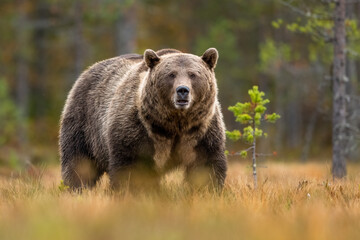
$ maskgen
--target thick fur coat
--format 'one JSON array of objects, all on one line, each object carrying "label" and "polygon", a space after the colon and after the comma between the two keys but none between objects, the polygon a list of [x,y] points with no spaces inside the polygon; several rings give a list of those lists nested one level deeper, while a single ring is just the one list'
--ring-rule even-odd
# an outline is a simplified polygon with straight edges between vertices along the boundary
[{"label": "thick fur coat", "polygon": [[214,70],[218,57],[217,49],[210,48],[201,57],[171,49],[164,49],[157,52],[146,50],[143,56],[132,54],[121,56],[96,63],[83,73],[75,83],[68,96],[61,118],[60,138],[59,142],[63,181],[72,188],[91,187],[105,172],[109,173],[111,185],[117,187],[133,182],[145,186],[158,182],[161,174],[176,167],[185,167],[185,178],[191,183],[198,183],[198,175],[205,172],[216,186],[222,188],[226,175],[227,164],[225,154],[225,130],[220,107],[217,97],[217,86]]}]

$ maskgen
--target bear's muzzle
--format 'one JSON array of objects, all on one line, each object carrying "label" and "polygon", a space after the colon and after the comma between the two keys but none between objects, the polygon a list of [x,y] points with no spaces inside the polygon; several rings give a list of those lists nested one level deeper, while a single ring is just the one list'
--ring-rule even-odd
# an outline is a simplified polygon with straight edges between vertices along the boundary
[{"label": "bear's muzzle", "polygon": [[175,103],[176,108],[180,109],[184,109],[188,108],[188,107],[190,103],[189,98],[190,94],[190,90],[188,87],[184,86],[180,86],[176,88],[176,92]]}]

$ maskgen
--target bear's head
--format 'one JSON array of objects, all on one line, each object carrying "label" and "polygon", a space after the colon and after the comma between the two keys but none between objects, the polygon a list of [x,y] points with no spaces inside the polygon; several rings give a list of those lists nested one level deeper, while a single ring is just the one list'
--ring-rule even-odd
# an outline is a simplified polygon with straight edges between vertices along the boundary
[{"label": "bear's head", "polygon": [[144,61],[149,70],[146,77],[142,94],[143,103],[147,105],[145,108],[148,115],[170,120],[174,119],[178,120],[180,116],[184,118],[195,118],[198,120],[213,112],[213,107],[217,97],[217,88],[214,70],[218,59],[218,51],[214,48],[210,48],[200,57],[195,55],[178,52],[171,52],[163,55],[152,50],[146,50],[144,54]]},{"label": "bear's head", "polygon": [[158,93],[154,95],[160,96],[160,101],[169,108],[173,108],[179,110],[186,110],[201,102],[206,98],[213,97],[213,89],[216,83],[213,71],[216,65],[218,57],[218,51],[214,48],[210,48],[200,57],[190,54],[178,53],[165,55],[160,57],[152,50],[146,50],[144,56],[145,63],[150,69],[149,81],[153,91]]}]

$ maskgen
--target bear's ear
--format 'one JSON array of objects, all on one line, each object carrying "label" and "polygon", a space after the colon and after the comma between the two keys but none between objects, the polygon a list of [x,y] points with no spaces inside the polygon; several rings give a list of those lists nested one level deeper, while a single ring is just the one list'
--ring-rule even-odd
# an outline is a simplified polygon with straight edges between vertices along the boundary
[{"label": "bear's ear", "polygon": [[218,51],[214,48],[209,48],[209,49],[205,51],[201,58],[208,66],[211,70],[215,68],[218,58]]},{"label": "bear's ear", "polygon": [[144,55],[144,59],[146,64],[149,68],[153,68],[155,66],[160,62],[160,58],[159,57],[153,50],[149,49],[147,49],[146,51],[145,49]]}]

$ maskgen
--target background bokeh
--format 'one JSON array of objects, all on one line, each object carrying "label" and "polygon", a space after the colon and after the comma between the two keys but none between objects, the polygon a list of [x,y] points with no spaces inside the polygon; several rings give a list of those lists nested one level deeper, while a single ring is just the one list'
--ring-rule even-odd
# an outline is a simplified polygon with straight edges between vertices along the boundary
[{"label": "background bokeh", "polygon": [[[88,0],[0,0],[0,163],[20,168],[28,163],[37,164],[58,162],[57,144],[60,114],[68,92],[76,79],[84,69],[98,61],[131,52],[142,54],[145,49],[175,48],[182,51],[200,55],[209,47],[217,47],[220,56],[216,70],[220,98],[227,128],[231,130],[240,127],[234,120],[232,113],[227,110],[228,106],[247,100],[247,90],[253,85],[257,84],[270,100],[269,112],[278,112],[282,117],[275,125],[265,127],[270,136],[260,143],[263,153],[275,153],[280,160],[304,161],[311,159],[331,159],[331,67],[333,46],[327,37],[332,35],[331,19],[327,14],[331,13],[333,7],[325,1],[291,1],[291,6],[287,2],[276,0],[249,1],[243,0]],[[359,77],[360,73],[359,42],[360,37],[356,35],[360,14],[360,2],[347,5],[348,49],[347,63],[348,91],[351,100],[348,121],[354,129],[360,127],[359,98]],[[359,161],[359,134],[354,130],[349,135],[348,160]],[[242,144],[228,142],[228,149],[235,151],[242,149]],[[314,27],[308,26],[309,19],[325,19]]]}]

